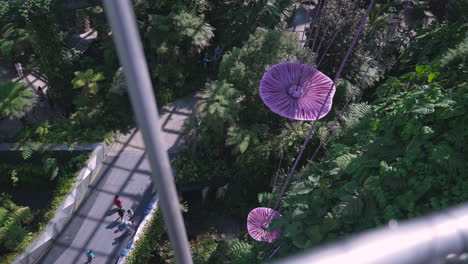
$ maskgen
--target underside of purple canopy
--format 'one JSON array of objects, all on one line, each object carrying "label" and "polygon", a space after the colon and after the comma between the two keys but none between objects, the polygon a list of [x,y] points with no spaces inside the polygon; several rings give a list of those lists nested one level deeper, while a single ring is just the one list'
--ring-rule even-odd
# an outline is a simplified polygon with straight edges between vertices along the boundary
[{"label": "underside of purple canopy", "polygon": [[[264,103],[274,112],[284,117],[296,120],[315,120],[320,119],[327,115],[332,106],[332,100],[335,93],[335,88],[331,79],[316,69],[310,66],[294,62],[285,62],[273,66],[264,74],[260,84],[260,95]],[[331,88],[332,90],[328,99],[326,97]],[[320,109],[325,101],[325,105],[320,114]]]},{"label": "underside of purple canopy", "polygon": [[268,242],[271,243],[277,239],[281,232],[280,230],[269,231],[268,229],[269,225],[273,219],[283,216],[278,212],[270,208],[262,207],[253,209],[248,215],[247,222],[247,227],[249,235],[254,239],[258,241]]}]

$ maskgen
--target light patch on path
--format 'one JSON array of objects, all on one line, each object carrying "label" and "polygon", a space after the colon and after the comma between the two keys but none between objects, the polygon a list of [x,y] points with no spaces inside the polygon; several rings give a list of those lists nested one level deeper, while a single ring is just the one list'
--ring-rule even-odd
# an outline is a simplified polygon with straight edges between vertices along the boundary
[{"label": "light patch on path", "polygon": [[[183,134],[184,123],[186,119],[192,115],[194,107],[199,99],[199,96],[189,96],[180,99],[172,103],[165,106],[159,110],[161,128],[164,144],[165,142],[164,148],[171,154],[175,153],[176,150],[184,145],[183,140],[184,132]],[[120,152],[129,153],[141,153],[145,151],[144,142],[141,133],[138,129],[134,129],[129,133],[125,135],[120,135],[116,141],[110,155]]]}]

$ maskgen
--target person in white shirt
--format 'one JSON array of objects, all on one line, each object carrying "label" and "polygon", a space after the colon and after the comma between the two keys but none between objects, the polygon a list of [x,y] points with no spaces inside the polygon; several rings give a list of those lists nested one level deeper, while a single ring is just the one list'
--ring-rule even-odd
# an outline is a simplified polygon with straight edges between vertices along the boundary
[{"label": "person in white shirt", "polygon": [[129,221],[128,220],[124,222],[124,226],[127,231],[130,232],[132,231],[132,226],[133,224]]},{"label": "person in white shirt", "polygon": [[15,63],[15,67],[19,77],[22,77],[23,75],[23,69],[21,63]]},{"label": "person in white shirt", "polygon": [[127,212],[128,220],[133,223],[134,215],[134,213],[132,209],[128,209]]}]

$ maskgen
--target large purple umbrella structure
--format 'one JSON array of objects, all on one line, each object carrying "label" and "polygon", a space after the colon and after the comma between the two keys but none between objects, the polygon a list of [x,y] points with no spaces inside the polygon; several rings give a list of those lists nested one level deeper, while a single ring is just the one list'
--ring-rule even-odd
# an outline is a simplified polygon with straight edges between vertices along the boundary
[{"label": "large purple umbrella structure", "polygon": [[272,219],[278,218],[282,216],[280,213],[270,208],[263,207],[259,207],[252,210],[249,212],[247,220],[247,227],[249,235],[254,239],[258,241],[268,242],[271,243],[277,239],[281,232],[280,230],[271,231],[267,230]]},{"label": "large purple umbrella structure", "polygon": [[[287,62],[274,65],[264,74],[260,84],[260,95],[265,104],[274,112],[284,117],[296,120],[315,120],[323,118],[330,110],[332,106],[332,100],[335,93],[335,87],[332,80],[327,76],[316,69],[310,66],[294,62]],[[320,109],[325,101],[325,106],[319,116]],[[328,99],[326,97],[331,88],[332,90]]]}]

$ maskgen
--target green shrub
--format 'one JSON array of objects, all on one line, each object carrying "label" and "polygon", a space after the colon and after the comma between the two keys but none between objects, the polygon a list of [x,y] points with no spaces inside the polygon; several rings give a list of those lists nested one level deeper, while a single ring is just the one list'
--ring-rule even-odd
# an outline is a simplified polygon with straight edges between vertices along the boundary
[{"label": "green shrub", "polygon": [[0,30],[0,55],[5,63],[12,64],[19,62],[25,64],[30,61],[35,57],[30,55],[33,51],[32,43],[30,39],[32,35],[27,30],[22,28],[18,28],[14,23],[6,23]]},{"label": "green shrub", "polygon": [[0,252],[5,253],[16,250],[19,244],[24,240],[27,235],[27,231],[22,227],[22,225],[30,215],[30,209],[27,207],[18,207],[2,192],[0,203]]},{"label": "green shrub", "polygon": [[[4,235],[8,238],[4,247],[0,244],[0,263],[10,263],[29,246],[32,241],[44,230],[46,226],[53,217],[65,197],[69,192],[74,183],[78,170],[82,168],[84,162],[89,158],[89,154],[84,154],[75,157],[65,162],[59,164],[61,172],[52,182],[47,179],[49,175],[44,175],[43,169],[31,166],[29,169],[36,171],[35,178],[39,178],[42,184],[46,183],[49,191],[53,192],[53,198],[49,203],[46,208],[39,211],[35,211],[30,215],[29,208],[18,206],[11,201],[11,196],[4,194],[0,194],[0,231],[0,238]],[[10,230],[2,227],[3,221],[22,223],[21,227],[17,225]],[[27,180],[21,183],[23,179],[21,174],[19,174],[20,180],[20,184],[29,184],[37,188],[38,184]],[[22,164],[14,168],[21,172],[24,167],[29,167]],[[38,174],[37,171],[42,173],[42,175]],[[7,215],[4,214],[7,210]],[[13,218],[13,221],[8,220]]]},{"label": "green shrub", "polygon": [[24,116],[33,106],[36,101],[36,96],[32,90],[26,88],[25,84],[18,82],[7,82],[7,83],[0,85],[0,118],[10,115],[15,118],[20,118]]}]

